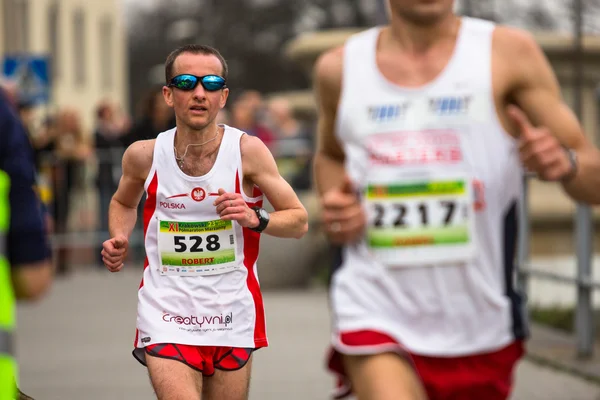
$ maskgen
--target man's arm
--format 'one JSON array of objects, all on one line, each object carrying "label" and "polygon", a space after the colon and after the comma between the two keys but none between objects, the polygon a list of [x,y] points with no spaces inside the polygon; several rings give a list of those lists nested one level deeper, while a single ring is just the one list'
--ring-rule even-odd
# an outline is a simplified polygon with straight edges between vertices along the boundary
[{"label": "man's arm", "polygon": [[329,239],[334,243],[341,244],[354,242],[362,237],[365,224],[365,215],[353,185],[345,169],[345,154],[335,134],[337,111],[341,93],[343,70],[343,46],[324,53],[317,61],[314,72],[314,90],[318,106],[317,147],[314,159],[314,178],[319,195],[322,209],[321,219]]},{"label": "man's arm", "polygon": [[135,227],[137,216],[137,208],[144,192],[144,184],[152,164],[153,152],[155,140],[146,140],[135,142],[129,146],[123,155],[122,166],[122,175],[116,192],[111,200],[109,208],[109,230],[111,237],[124,236],[128,239]]},{"label": "man's arm", "polygon": [[274,208],[274,212],[270,214],[270,221],[266,228],[263,232],[273,236],[287,238],[300,238],[308,231],[308,216],[305,208],[290,185],[280,174],[273,156],[267,147],[260,139],[247,135],[243,135],[240,144],[245,178],[260,188]]},{"label": "man's arm", "polygon": [[11,266],[11,274],[15,294],[18,299],[36,300],[44,294],[51,285],[53,273],[50,248],[40,202],[34,190],[35,183],[35,167],[33,159],[33,151],[28,138],[19,120],[9,109],[3,96],[0,100],[0,167],[10,178],[9,204],[10,208],[10,224],[7,239],[8,259]]},{"label": "man's arm", "polygon": [[318,116],[316,150],[313,162],[314,178],[318,192],[321,196],[328,191],[341,185],[345,178],[346,174],[344,167],[345,155],[335,135],[336,115],[341,91],[343,62],[343,48],[338,48],[329,51],[320,56],[316,63],[314,71],[314,92],[317,104]]},{"label": "man's arm", "polygon": [[541,49],[531,36],[521,31],[510,28],[502,27],[497,30],[495,39],[498,50],[503,58],[503,64],[510,66],[510,80],[513,84],[510,87],[508,100],[519,106],[534,125],[547,128],[558,140],[564,146],[577,152],[578,168],[575,176],[562,185],[569,196],[578,201],[596,204],[600,204],[600,153],[585,136],[579,122],[574,114],[565,103],[561,96],[559,83],[550,65]]}]

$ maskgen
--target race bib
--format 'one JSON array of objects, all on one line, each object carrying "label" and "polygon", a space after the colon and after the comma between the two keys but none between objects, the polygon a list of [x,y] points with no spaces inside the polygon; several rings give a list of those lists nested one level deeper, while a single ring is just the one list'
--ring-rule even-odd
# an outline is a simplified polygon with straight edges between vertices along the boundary
[{"label": "race bib", "polygon": [[475,256],[473,202],[469,180],[461,177],[441,180],[404,181],[388,184],[371,184],[367,187],[365,196],[368,216],[367,245],[374,256],[385,265],[392,267],[405,267],[468,261]]},{"label": "race bib", "polygon": [[161,266],[160,267],[160,275],[190,276],[222,274],[242,268],[236,260],[236,239],[232,221],[218,220],[199,222],[187,222],[165,221],[158,220],[158,249]]}]

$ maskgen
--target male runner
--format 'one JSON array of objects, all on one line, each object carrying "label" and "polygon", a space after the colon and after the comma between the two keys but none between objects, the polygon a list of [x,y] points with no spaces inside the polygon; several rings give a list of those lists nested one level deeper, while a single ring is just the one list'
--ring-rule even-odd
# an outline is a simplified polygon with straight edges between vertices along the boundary
[{"label": "male runner", "polygon": [[[110,239],[104,242],[102,255],[107,268],[113,272],[121,271],[128,247],[128,239],[135,225],[137,205],[145,188],[147,198],[144,209],[144,227],[146,258],[142,282],[140,286],[134,356],[147,367],[154,390],[160,400],[190,399],[217,400],[247,400],[252,351],[268,345],[263,304],[257,276],[256,262],[258,257],[260,232],[279,237],[301,238],[307,230],[307,212],[287,182],[279,175],[273,156],[260,140],[229,126],[216,124],[215,119],[219,111],[225,106],[229,91],[225,84],[227,76],[227,64],[218,51],[208,46],[189,45],[174,50],[166,60],[166,85],[163,89],[164,99],[176,114],[176,128],[161,133],[156,139],[135,142],[126,150],[123,160],[123,176],[110,205],[109,220]],[[275,210],[269,215],[262,207],[263,192]]]},{"label": "male runner", "polygon": [[339,398],[353,390],[360,400],[423,399],[419,380],[430,399],[507,399],[511,390],[513,367],[523,354],[523,339],[527,336],[522,299],[513,286],[518,201],[521,189],[523,166],[544,180],[559,182],[572,199],[600,204],[600,154],[585,137],[575,117],[561,99],[559,86],[550,66],[534,39],[523,31],[480,20],[457,17],[453,12],[453,0],[389,0],[390,24],[354,35],[343,46],[324,53],[315,66],[315,87],[319,107],[318,152],[315,158],[316,181],[322,200],[324,222],[331,241],[343,245],[342,262],[332,279],[333,353],[328,366],[339,375]]}]

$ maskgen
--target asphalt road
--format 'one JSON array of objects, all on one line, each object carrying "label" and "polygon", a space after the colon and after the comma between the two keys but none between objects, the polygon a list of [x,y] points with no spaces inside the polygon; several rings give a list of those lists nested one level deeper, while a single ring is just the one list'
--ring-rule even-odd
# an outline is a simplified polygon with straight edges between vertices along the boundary
[{"label": "asphalt road", "polygon": [[[21,369],[21,386],[24,392],[39,400],[143,400],[155,398],[151,390],[145,369],[131,355],[135,325],[136,295],[140,277],[139,272],[131,271],[113,274],[97,271],[81,272],[56,282],[51,293],[41,303],[20,305],[17,348]],[[324,369],[324,358],[328,340],[329,320],[325,291],[312,289],[304,291],[268,291],[265,296],[270,348],[259,350],[255,355],[251,394],[251,400],[326,400],[332,385],[332,379]],[[517,371],[514,400],[600,400],[600,387],[575,377],[523,361]]]}]

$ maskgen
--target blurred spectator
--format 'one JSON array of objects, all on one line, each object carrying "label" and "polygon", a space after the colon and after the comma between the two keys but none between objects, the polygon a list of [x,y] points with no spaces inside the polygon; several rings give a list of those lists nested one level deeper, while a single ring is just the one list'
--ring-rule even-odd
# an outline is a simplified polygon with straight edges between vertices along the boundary
[{"label": "blurred spectator", "polygon": [[246,102],[252,111],[256,118],[258,122],[264,122],[267,112],[264,101],[263,96],[259,91],[255,90],[247,90],[242,92],[238,100]]},{"label": "blurred spectator", "polygon": [[312,171],[311,167],[312,163],[312,137],[311,133],[307,127],[296,119],[292,111],[289,101],[283,98],[274,98],[269,102],[267,107],[269,124],[270,128],[276,133],[276,141],[273,150],[280,168],[294,189],[299,190],[310,190],[312,183]]},{"label": "blurred spectator", "polygon": [[159,133],[174,127],[175,125],[175,119],[173,111],[165,102],[162,93],[162,87],[157,87],[149,92],[147,96],[141,104],[140,116],[135,122],[132,129],[124,139],[124,145],[127,147],[134,142],[140,140],[153,139],[157,137]]},{"label": "blurred spectator", "polygon": [[37,170],[39,172],[49,165],[52,166],[55,164],[54,158],[55,148],[55,142],[58,132],[55,116],[47,116],[42,122],[41,126],[31,134],[30,139],[34,150]]},{"label": "blurred spectator", "polygon": [[252,91],[242,93],[239,98],[235,100],[232,106],[231,119],[231,125],[251,135],[259,138],[270,148],[272,147],[275,135],[263,124],[262,120],[265,114],[261,95],[258,92]]},{"label": "blurred spectator", "polygon": [[[99,199],[98,204],[98,217],[100,224],[100,230],[103,232],[108,232],[108,210],[111,199],[117,187],[117,181],[121,173],[121,168],[120,161],[124,152],[123,139],[129,128],[129,119],[124,116],[115,106],[109,102],[103,102],[98,105],[96,112],[97,122],[94,134],[96,157],[98,161],[98,167],[96,179]],[[101,261],[100,253],[102,249],[101,244],[96,253]],[[102,261],[98,265],[103,267]]]},{"label": "blurred spectator", "polygon": [[[83,186],[86,159],[91,155],[91,148],[87,142],[83,131],[79,114],[75,110],[65,109],[58,112],[56,123],[57,135],[55,139],[55,151],[58,158],[56,169],[54,191],[54,205],[55,231],[58,235],[67,233],[67,226],[70,210],[70,199],[75,188]],[[68,261],[69,249],[63,244],[58,248],[56,273],[63,275],[68,272]]]},{"label": "blurred spectator", "polygon": [[281,157],[308,157],[312,152],[311,136],[309,130],[294,117],[288,100],[281,98],[275,98],[268,103],[268,115],[270,128],[276,133],[277,137],[276,145],[274,146],[275,154]]}]

